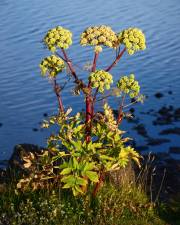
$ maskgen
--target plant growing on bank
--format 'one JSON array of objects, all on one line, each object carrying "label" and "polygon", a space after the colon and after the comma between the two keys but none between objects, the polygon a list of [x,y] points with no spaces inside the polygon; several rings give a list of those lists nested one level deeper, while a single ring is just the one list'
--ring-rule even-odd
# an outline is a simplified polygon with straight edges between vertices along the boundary
[{"label": "plant growing on bank", "polygon": [[[33,154],[25,158],[25,167],[31,171],[30,176],[19,181],[17,187],[24,190],[30,187],[36,189],[40,187],[44,187],[44,182],[57,179],[63,189],[71,189],[74,196],[85,194],[88,191],[92,191],[93,196],[95,196],[104,182],[106,173],[126,166],[130,160],[134,160],[140,167],[140,155],[132,147],[127,145],[128,138],[123,137],[124,131],[119,129],[122,121],[125,116],[123,109],[130,104],[143,100],[143,96],[140,93],[140,87],[138,82],[135,78],[134,74],[120,77],[115,87],[112,87],[113,81],[113,76],[110,72],[113,67],[116,66],[121,58],[127,52],[130,56],[146,48],[145,37],[142,31],[137,28],[130,28],[116,34],[109,26],[102,25],[87,28],[81,35],[79,43],[83,46],[92,46],[94,51],[94,57],[88,79],[88,83],[79,78],[72,61],[69,57],[66,50],[72,43],[72,33],[68,30],[59,26],[48,31],[44,38],[44,42],[47,47],[53,54],[43,59],[40,65],[42,75],[50,80],[53,86],[54,91],[58,101],[59,110],[57,115],[50,117],[48,121],[44,121],[43,127],[48,128],[53,125],[57,131],[48,137],[47,146],[47,150],[42,154],[41,159],[37,162]],[[57,79],[60,73],[66,72],[65,68],[67,68],[71,75],[70,79],[74,81],[74,93],[83,95],[86,108],[85,112],[79,112],[74,115],[71,114],[72,108],[65,109],[61,93],[66,84],[58,83]],[[105,69],[97,69],[98,58],[105,47],[110,48],[115,51],[115,60]],[[122,100],[118,108],[118,115],[116,119],[108,102],[108,96],[113,96]],[[94,109],[98,101],[103,101],[103,112],[98,112]]]}]

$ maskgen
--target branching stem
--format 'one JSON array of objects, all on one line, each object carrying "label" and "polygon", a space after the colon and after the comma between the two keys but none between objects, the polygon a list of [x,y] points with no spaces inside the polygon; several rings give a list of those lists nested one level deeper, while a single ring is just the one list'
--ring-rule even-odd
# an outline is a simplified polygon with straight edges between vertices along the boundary
[{"label": "branching stem", "polygon": [[[90,142],[91,138],[91,131],[92,125],[91,123],[92,117],[94,113],[94,102],[92,100],[92,90],[91,83],[89,80],[88,86],[89,92],[86,96],[86,141],[87,143]],[[93,72],[95,72],[96,69],[96,65],[99,53],[95,53],[93,62],[92,71]]]},{"label": "branching stem", "polygon": [[122,122],[123,116],[123,112],[125,97],[125,93],[122,97],[122,99],[119,109],[118,113],[117,124],[120,124]]},{"label": "branching stem", "polygon": [[105,71],[108,72],[114,67],[121,58],[124,53],[126,50],[126,48],[124,48],[118,55],[114,61]]},{"label": "branching stem", "polygon": [[61,96],[60,93],[61,90],[60,89],[59,84],[58,86],[57,82],[55,77],[53,80],[53,83],[54,91],[57,97],[59,107],[59,111],[62,113],[64,113],[64,109]]}]

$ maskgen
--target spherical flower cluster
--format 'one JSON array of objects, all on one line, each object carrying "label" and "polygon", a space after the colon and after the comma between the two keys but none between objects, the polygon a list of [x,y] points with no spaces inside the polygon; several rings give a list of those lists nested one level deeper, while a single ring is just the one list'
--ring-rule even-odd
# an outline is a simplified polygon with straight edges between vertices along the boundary
[{"label": "spherical flower cluster", "polygon": [[55,55],[51,55],[51,56],[44,58],[40,64],[40,67],[42,75],[46,75],[46,74],[50,77],[54,77],[60,72],[64,69],[65,66],[64,61]]},{"label": "spherical flower cluster", "polygon": [[60,26],[56,26],[58,27],[52,29],[48,31],[44,38],[44,41],[47,46],[48,47],[50,51],[55,52],[57,47],[65,49],[69,48],[69,47],[72,43],[72,33],[68,30]]},{"label": "spherical flower cluster", "polygon": [[134,74],[130,74],[128,78],[128,76],[123,76],[117,83],[117,87],[121,90],[119,91],[126,93],[124,94],[129,94],[130,98],[134,98],[137,97],[140,91],[140,87],[138,83],[139,82],[135,80],[135,78]]},{"label": "spherical flower cluster", "polygon": [[90,45],[93,46],[98,46],[96,47],[95,48],[95,52],[101,52],[102,50],[102,49],[101,45],[113,48],[116,48],[118,42],[118,38],[115,32],[108,26],[102,25],[100,26],[96,26],[87,28],[81,35],[80,42],[81,45],[84,46]]},{"label": "spherical flower cluster", "polygon": [[136,51],[143,50],[146,48],[146,43],[145,36],[141,30],[137,28],[131,28],[124,30],[118,34],[118,37],[120,44],[124,44],[127,50],[128,54],[133,55]]},{"label": "spherical flower cluster", "polygon": [[109,90],[110,88],[111,83],[113,83],[113,78],[111,74],[103,70],[98,70],[96,71],[91,73],[89,77],[90,83],[91,81],[92,88],[98,88],[99,92],[102,93],[104,92],[104,88],[105,89]]}]

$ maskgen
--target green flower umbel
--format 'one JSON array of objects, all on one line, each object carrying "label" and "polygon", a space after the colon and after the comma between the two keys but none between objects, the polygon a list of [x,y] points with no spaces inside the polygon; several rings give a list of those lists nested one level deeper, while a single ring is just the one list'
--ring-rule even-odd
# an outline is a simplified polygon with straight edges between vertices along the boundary
[{"label": "green flower umbel", "polygon": [[117,86],[120,90],[122,92],[125,94],[127,94],[131,97],[129,98],[134,98],[138,96],[140,91],[140,87],[138,83],[139,82],[135,80],[135,78],[134,74],[130,74],[128,78],[128,76],[124,76],[117,82]]},{"label": "green flower umbel", "polygon": [[124,30],[118,34],[119,43],[122,44],[124,44],[127,50],[128,54],[132,55],[133,54],[137,51],[144,50],[146,49],[146,43],[145,36],[141,30],[137,28],[129,28]]},{"label": "green flower umbel", "polygon": [[51,56],[44,58],[40,64],[40,66],[41,72],[43,76],[47,75],[52,78],[53,77],[55,77],[59,72],[63,72],[61,71],[63,70],[65,66],[64,61],[55,55],[51,55]]},{"label": "green flower umbel", "polygon": [[99,88],[99,92],[103,93],[105,88],[106,89],[109,90],[110,88],[110,86],[113,82],[113,78],[111,74],[103,70],[96,70],[96,71],[91,73],[89,77],[90,83],[91,81],[92,88]]},{"label": "green flower umbel", "polygon": [[117,47],[118,39],[116,33],[108,26],[103,25],[99,26],[93,26],[88,28],[81,34],[80,43],[82,46],[86,46],[90,45],[91,46],[95,46],[95,52],[100,52],[102,51],[102,47],[100,46],[107,46],[105,47],[115,48]]},{"label": "green flower umbel", "polygon": [[70,48],[69,47],[72,43],[72,33],[68,30],[60,26],[57,27],[52,29],[48,31],[44,38],[44,43],[46,44],[50,51],[55,52],[57,47],[64,49]]}]

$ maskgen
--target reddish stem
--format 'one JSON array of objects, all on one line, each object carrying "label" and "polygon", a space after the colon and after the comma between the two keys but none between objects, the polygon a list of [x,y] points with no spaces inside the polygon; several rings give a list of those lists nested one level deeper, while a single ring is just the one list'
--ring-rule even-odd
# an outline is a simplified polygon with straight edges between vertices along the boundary
[{"label": "reddish stem", "polygon": [[105,178],[105,175],[103,171],[101,171],[100,174],[99,180],[96,184],[92,194],[94,198],[96,196],[97,194],[97,193],[102,186],[104,182]]},{"label": "reddish stem", "polygon": [[[94,111],[94,106],[92,102],[92,98],[91,93],[92,89],[91,87],[91,83],[89,80],[88,86],[89,92],[86,96],[86,142],[89,143],[91,139],[91,126],[92,114]],[[93,72],[95,72],[96,68],[96,65],[99,53],[95,53],[93,62],[92,71]]]},{"label": "reddish stem", "polygon": [[92,110],[92,118],[94,115],[94,106],[96,101],[96,97],[98,93],[99,87],[97,88],[96,89],[92,102],[92,108],[91,106]]},{"label": "reddish stem", "polygon": [[58,100],[59,108],[60,112],[62,112],[63,114],[64,110],[64,109],[61,96],[60,95],[60,88],[57,83],[56,78],[54,78],[53,81],[54,91],[56,95]]},{"label": "reddish stem", "polygon": [[124,48],[118,55],[115,60],[105,71],[107,72],[111,70],[117,63],[119,61],[126,50],[126,48]]},{"label": "reddish stem", "polygon": [[96,68],[97,58],[98,60],[99,53],[95,52],[93,63],[92,70],[92,72],[95,72]]},{"label": "reddish stem", "polygon": [[123,94],[121,104],[119,108],[118,116],[117,120],[117,124],[120,124],[122,122],[123,116],[123,110],[125,98],[125,94],[124,96]]},{"label": "reddish stem", "polygon": [[91,135],[90,137],[91,133],[91,98],[88,94],[86,97],[86,143],[89,143],[91,139]]},{"label": "reddish stem", "polygon": [[68,57],[64,49],[63,48],[61,49],[67,64],[73,76],[74,76],[75,80],[78,80],[78,78],[74,69],[71,62]]}]

